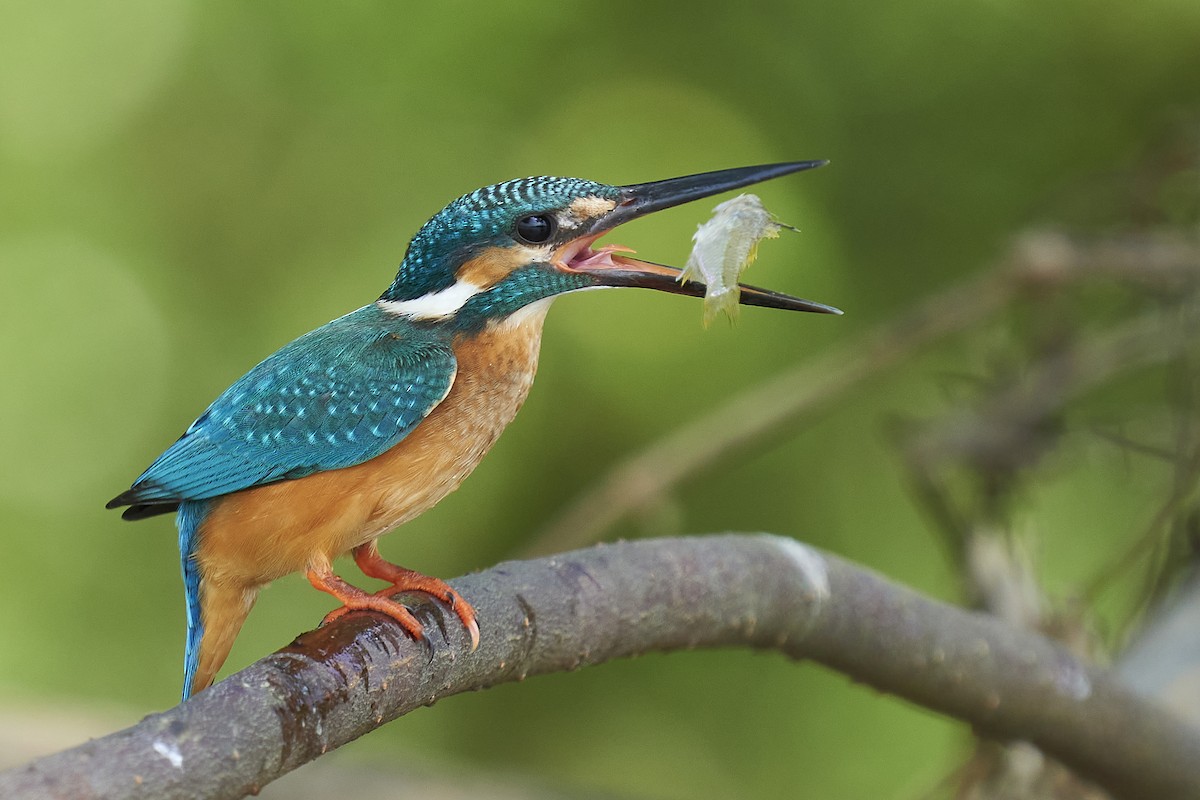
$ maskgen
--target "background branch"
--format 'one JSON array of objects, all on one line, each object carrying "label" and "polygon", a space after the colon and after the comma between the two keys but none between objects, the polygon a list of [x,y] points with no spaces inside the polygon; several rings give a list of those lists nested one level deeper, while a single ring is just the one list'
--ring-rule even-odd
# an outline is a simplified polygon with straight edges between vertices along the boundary
[{"label": "background branch", "polygon": [[[1200,283],[1200,248],[1195,241],[1168,235],[1122,237],[1084,243],[1056,233],[1036,232],[1019,237],[1009,253],[992,269],[926,298],[906,313],[876,327],[847,344],[739,394],[712,411],[676,429],[617,464],[543,528],[525,552],[538,555],[593,543],[620,520],[650,505],[678,485],[733,453],[750,451],[769,438],[778,438],[782,429],[823,410],[854,389],[901,363],[909,363],[914,354],[943,338],[976,326],[1006,308],[1015,298],[1048,294],[1085,283],[1110,282],[1136,286],[1147,294],[1177,301],[1194,295]],[[1094,369],[1085,376],[1093,383],[1124,363],[1088,363]],[[1142,327],[1163,327],[1162,321],[1146,320]],[[1153,355],[1139,351],[1132,355],[1147,358]]]},{"label": "background branch", "polygon": [[876,687],[969,722],[987,736],[1026,739],[1123,797],[1200,797],[1200,732],[1132,693],[1108,675],[1044,637],[929,599],[859,567],[786,538],[767,536],[717,536],[615,544],[528,562],[509,562],[454,582],[485,620],[482,646],[468,654],[464,632],[430,603],[414,606],[434,634],[423,644],[408,640],[393,623],[362,612],[315,631],[183,704],[130,728],[0,774],[0,796],[8,798],[236,798],[406,712],[452,694],[640,653],[706,646],[739,645],[779,650],[793,658],[816,660]]}]

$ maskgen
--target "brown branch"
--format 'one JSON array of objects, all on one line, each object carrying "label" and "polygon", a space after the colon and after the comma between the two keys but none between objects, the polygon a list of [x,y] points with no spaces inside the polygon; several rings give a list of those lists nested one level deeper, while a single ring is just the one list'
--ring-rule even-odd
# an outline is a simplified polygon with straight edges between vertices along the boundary
[{"label": "brown branch", "polygon": [[[988,398],[981,408],[962,411],[944,420],[910,446],[909,459],[927,467],[949,461],[964,461],[984,471],[1000,465],[1011,468],[1012,462],[1028,460],[1029,440],[1037,438],[1033,432],[1072,401],[1123,372],[1158,365],[1176,358],[1186,348],[1193,347],[1200,332],[1200,309],[1193,309],[1170,320],[1157,312],[1146,313],[1106,330],[1063,352],[1035,363],[1020,382]],[[1192,488],[1190,482],[1180,489],[1185,495]]]},{"label": "brown branch", "polygon": [[396,717],[455,693],[641,653],[705,646],[752,646],[824,663],[858,680],[963,720],[992,738],[1028,740],[1123,797],[1200,797],[1200,732],[1134,695],[1101,669],[1079,660],[1050,640],[921,596],[861,568],[783,537],[731,535],[605,545],[536,561],[512,562],[455,581],[455,587],[475,604],[484,626],[480,650],[468,654],[465,633],[432,604],[413,607],[435,633],[425,642],[411,642],[392,622],[361,612],[312,633],[177,707],[117,733],[0,774],[0,796],[7,798],[236,798]]},{"label": "brown branch", "polygon": [[717,462],[779,436],[781,429],[827,408],[854,389],[909,359],[926,346],[987,320],[1018,298],[1046,293],[1087,282],[1107,281],[1136,287],[1142,292],[1176,300],[1196,292],[1200,284],[1200,249],[1194,241],[1167,236],[1126,238],[1082,244],[1056,233],[1036,233],[1019,238],[1007,258],[994,269],[942,291],[842,347],[747,390],[711,412],[671,432],[634,455],[618,463],[544,527],[525,552],[539,555],[589,544],[621,520],[649,506],[678,485]]},{"label": "brown branch", "polygon": [[901,362],[924,345],[965,328],[1001,308],[1012,294],[1012,287],[990,275],[935,296],[890,325],[882,326],[856,341],[812,362],[800,365],[738,395],[707,414],[672,431],[648,447],[615,465],[544,528],[524,551],[529,554],[543,554],[591,543],[620,520],[646,507],[695,474],[727,457],[779,436],[781,428],[824,409],[864,381]]}]

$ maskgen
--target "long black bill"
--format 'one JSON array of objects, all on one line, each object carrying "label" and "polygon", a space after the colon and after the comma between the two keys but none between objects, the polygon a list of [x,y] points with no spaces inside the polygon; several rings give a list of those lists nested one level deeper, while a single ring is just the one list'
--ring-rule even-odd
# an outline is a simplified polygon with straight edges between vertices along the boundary
[{"label": "long black bill", "polygon": [[[646,288],[688,296],[703,297],[707,293],[705,284],[694,281],[680,282],[682,271],[676,268],[615,254],[611,260],[614,265],[588,271],[600,278],[605,286]],[[842,311],[835,307],[818,302],[739,283],[739,304],[786,310],[841,315]]]},{"label": "long black bill", "polygon": [[[828,161],[814,160],[735,168],[621,187],[623,198],[614,209],[596,220],[588,231],[587,244],[607,230],[643,215],[785,175],[822,166]],[[706,288],[703,283],[679,280],[682,270],[613,253],[608,258],[591,258],[572,264],[569,268],[595,276],[602,285],[648,288],[688,296],[705,296]],[[841,315],[842,311],[832,306],[739,283],[741,304],[788,310]]]},{"label": "long black bill", "polygon": [[772,164],[722,170],[621,187],[624,198],[613,211],[597,222],[594,230],[606,230],[643,215],[793,173],[819,167],[826,164],[826,159]]}]

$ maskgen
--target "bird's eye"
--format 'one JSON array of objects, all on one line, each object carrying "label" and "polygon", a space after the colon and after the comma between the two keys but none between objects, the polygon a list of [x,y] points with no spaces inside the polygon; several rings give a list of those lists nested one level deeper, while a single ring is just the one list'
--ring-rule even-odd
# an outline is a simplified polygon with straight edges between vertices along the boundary
[{"label": "bird's eye", "polygon": [[553,217],[546,215],[532,215],[520,218],[516,224],[516,235],[525,243],[538,244],[546,242],[554,235],[556,228],[556,222]]}]

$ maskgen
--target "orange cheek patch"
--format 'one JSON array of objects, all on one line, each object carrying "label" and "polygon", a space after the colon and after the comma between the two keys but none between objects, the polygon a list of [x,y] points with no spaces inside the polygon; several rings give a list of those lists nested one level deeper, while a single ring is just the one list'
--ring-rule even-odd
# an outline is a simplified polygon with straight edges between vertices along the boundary
[{"label": "orange cheek patch", "polygon": [[467,282],[482,289],[490,288],[509,275],[512,271],[525,264],[538,259],[539,255],[534,255],[526,248],[517,247],[513,248],[491,248],[463,264],[459,269],[456,276],[458,280]]},{"label": "orange cheek patch", "polygon": [[482,290],[490,289],[505,278],[509,277],[509,273],[527,264],[546,260],[549,254],[543,249],[518,245],[514,247],[490,247],[458,268],[455,277],[460,281],[474,285]]}]

